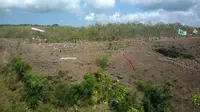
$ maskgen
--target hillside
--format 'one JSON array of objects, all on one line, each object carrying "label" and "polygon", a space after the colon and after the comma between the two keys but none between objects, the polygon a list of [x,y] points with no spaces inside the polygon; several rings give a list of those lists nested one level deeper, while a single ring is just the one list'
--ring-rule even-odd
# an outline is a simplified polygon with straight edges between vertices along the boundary
[{"label": "hillside", "polygon": [[[184,26],[178,23],[170,24],[166,24],[146,25],[138,23],[128,23],[126,24],[119,24],[95,25],[87,27],[82,27],[60,26],[56,25],[48,26],[36,26],[47,32],[41,32],[31,31],[31,25],[0,25],[0,32],[0,88],[1,94],[0,111],[4,112],[11,111],[31,111],[33,110],[38,112],[49,111],[55,112],[72,111],[91,112],[89,111],[102,112],[108,111],[117,112],[125,111],[130,112],[178,112],[198,112],[200,109],[200,93],[199,89],[200,85],[200,38],[199,34],[192,37],[191,33],[194,27]],[[188,32],[188,36],[181,36],[177,35],[178,27]],[[134,65],[134,70],[131,66],[122,54],[126,55]]]},{"label": "hillside", "polygon": [[[99,68],[97,61],[103,57],[107,57],[108,61],[108,65],[105,69],[106,72],[116,80],[119,80],[123,85],[131,90],[136,90],[138,81],[142,80],[148,82],[152,84],[159,85],[168,84],[172,89],[172,111],[179,112],[198,112],[200,107],[194,104],[193,103],[193,94],[200,86],[199,79],[200,81],[200,64],[199,60],[200,52],[199,53],[200,45],[200,38],[198,37],[190,38],[181,37],[176,39],[170,38],[164,38],[157,40],[148,41],[145,39],[125,39],[120,41],[104,42],[96,42],[82,41],[75,43],[68,42],[60,43],[42,43],[38,44],[32,43],[31,44],[26,41],[21,40],[17,39],[1,39],[0,44],[0,50],[1,60],[0,67],[2,68],[8,62],[11,57],[18,56],[22,57],[24,61],[30,64],[34,73],[41,74],[45,76],[56,76],[59,72],[63,73],[64,77],[61,81],[66,84],[71,84],[83,82],[85,73],[92,73],[96,72]],[[128,62],[124,58],[121,54],[121,51],[129,57],[135,66],[135,70],[133,70]],[[64,57],[76,57],[76,60],[59,60]],[[103,106],[103,107],[104,109],[107,107]],[[141,95],[139,92],[139,96]]]}]

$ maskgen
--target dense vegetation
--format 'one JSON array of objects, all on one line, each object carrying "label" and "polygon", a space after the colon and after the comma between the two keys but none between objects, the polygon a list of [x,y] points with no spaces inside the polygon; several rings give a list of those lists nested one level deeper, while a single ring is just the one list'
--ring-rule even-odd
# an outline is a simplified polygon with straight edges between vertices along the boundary
[{"label": "dense vegetation", "polygon": [[[26,38],[26,39],[39,36],[42,39],[46,38],[49,42],[59,42],[70,41],[75,42],[79,40],[99,41],[112,40],[116,40],[126,38],[135,38],[146,37],[144,38],[153,37],[159,37],[157,38],[164,37],[174,37],[178,36],[177,33],[178,29],[180,28],[187,31],[189,35],[190,34],[192,33],[194,28],[188,26],[184,26],[178,23],[171,24],[167,24],[161,23],[154,25],[146,25],[139,23],[128,23],[124,24],[116,24],[98,25],[100,24],[93,25],[86,27],[81,27],[61,26],[57,25],[57,24],[49,26],[37,26],[40,28],[46,30],[46,32],[44,33],[37,32],[35,31],[31,31],[31,25],[27,24],[28,25],[0,25],[0,38]],[[200,28],[196,29],[199,30]]]},{"label": "dense vegetation", "polygon": [[[66,84],[60,81],[59,79],[64,77],[61,72],[56,76],[49,76],[45,77],[42,75],[36,74],[31,71],[31,67],[20,58],[18,57],[13,59],[6,65],[1,73],[0,78],[0,96],[1,94],[0,103],[0,112],[25,112],[33,110],[39,112],[62,111],[77,111],[83,108],[89,108],[89,111],[93,111],[91,106],[100,105],[104,105],[109,111],[114,112],[163,112],[170,111],[170,102],[171,96],[170,87],[166,85],[164,86],[153,86],[147,83],[143,82],[138,82],[138,90],[143,92],[144,96],[140,98],[137,95],[137,91],[132,91],[128,89],[121,84],[116,80],[114,80],[105,73],[102,69],[95,73],[91,74],[85,74],[83,82],[75,84]],[[105,62],[103,61],[107,58],[103,58],[100,62],[104,62],[102,67],[104,67]]]}]

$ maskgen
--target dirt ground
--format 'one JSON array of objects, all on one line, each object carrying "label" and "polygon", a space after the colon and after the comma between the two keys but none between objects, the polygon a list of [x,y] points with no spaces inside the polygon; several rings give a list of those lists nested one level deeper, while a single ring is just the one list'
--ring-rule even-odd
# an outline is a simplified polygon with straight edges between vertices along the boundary
[{"label": "dirt ground", "polygon": [[[200,37],[195,38],[168,39],[164,39],[153,41],[146,41],[139,39],[126,40],[120,41],[112,42],[112,45],[107,42],[88,42],[66,43],[52,43],[30,44],[26,42],[16,40],[0,39],[0,69],[8,62],[9,58],[15,56],[20,55],[26,62],[30,63],[33,68],[33,71],[44,75],[57,75],[60,70],[66,73],[69,77],[70,82],[78,82],[82,81],[84,74],[90,72],[96,72],[99,68],[96,63],[96,60],[101,58],[104,56],[108,56],[109,62],[109,66],[105,69],[109,74],[131,89],[135,89],[135,83],[139,80],[143,80],[148,81],[155,84],[161,84],[168,83],[172,85],[173,89],[173,112],[200,112],[200,106],[196,106],[192,104],[192,96],[195,88],[200,88]],[[195,59],[183,58],[174,58],[168,57],[155,51],[154,49],[163,48],[167,49],[171,46],[174,46],[180,54],[189,54]],[[135,70],[132,69],[130,65],[121,54],[120,51],[127,55],[134,64],[135,66]],[[76,60],[62,60],[59,58],[64,58],[66,57],[76,57]]]}]

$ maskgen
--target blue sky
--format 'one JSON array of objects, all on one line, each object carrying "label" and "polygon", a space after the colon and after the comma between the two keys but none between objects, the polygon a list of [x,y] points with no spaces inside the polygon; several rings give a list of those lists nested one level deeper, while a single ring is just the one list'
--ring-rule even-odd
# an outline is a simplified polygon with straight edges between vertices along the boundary
[{"label": "blue sky", "polygon": [[169,23],[179,22],[185,25],[195,26],[200,27],[200,0],[0,0],[0,24],[39,24],[46,25],[57,24],[61,25],[82,26],[86,26],[92,24],[98,23],[102,24],[113,23],[118,23],[135,22],[135,21],[143,23],[150,23],[155,24],[160,22]]}]

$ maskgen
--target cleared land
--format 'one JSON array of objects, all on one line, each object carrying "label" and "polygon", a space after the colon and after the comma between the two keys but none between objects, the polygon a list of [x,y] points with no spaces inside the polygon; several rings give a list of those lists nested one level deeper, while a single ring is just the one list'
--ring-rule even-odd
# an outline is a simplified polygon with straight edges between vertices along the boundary
[{"label": "cleared land", "polygon": [[[197,106],[192,103],[192,96],[195,89],[200,87],[200,37],[191,38],[193,37],[184,38],[186,37],[176,39],[172,39],[168,38],[162,39],[155,41],[148,41],[140,39],[129,39],[119,41],[103,42],[94,42],[82,41],[75,43],[68,42],[66,43],[38,43],[40,44],[33,43],[29,43],[21,40],[13,39],[0,39],[0,68],[2,68],[8,61],[11,57],[20,55],[24,60],[32,66],[34,72],[39,73],[46,75],[56,75],[60,71],[64,72],[66,76],[65,81],[67,83],[72,83],[81,82],[85,73],[91,73],[97,71],[99,68],[96,63],[97,60],[107,55],[109,62],[109,66],[105,69],[111,76],[118,80],[127,87],[131,89],[136,89],[136,83],[138,80],[142,80],[150,82],[154,84],[160,84],[167,83],[173,86],[173,112],[197,112],[200,110],[200,106]],[[124,58],[121,54],[120,51],[127,55],[135,65],[135,70],[133,70],[128,62]],[[76,57],[76,60],[59,60],[65,57]]]}]

